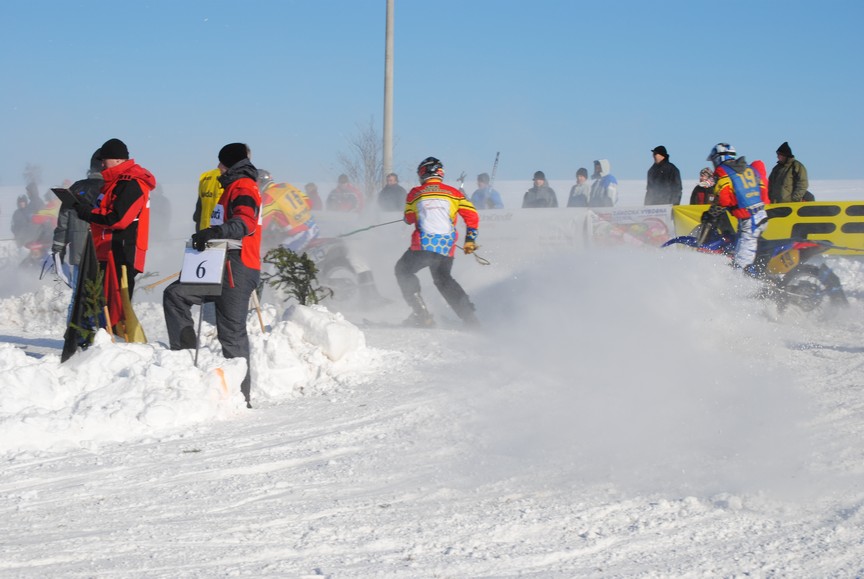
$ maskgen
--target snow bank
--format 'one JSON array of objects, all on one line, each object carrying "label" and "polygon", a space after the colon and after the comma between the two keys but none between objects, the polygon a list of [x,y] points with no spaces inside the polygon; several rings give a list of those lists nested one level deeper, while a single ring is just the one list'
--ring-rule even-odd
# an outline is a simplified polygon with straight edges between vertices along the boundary
[{"label": "snow bank", "polygon": [[[67,448],[162,434],[171,430],[216,420],[227,420],[247,412],[239,387],[247,369],[243,359],[225,360],[213,327],[205,324],[196,368],[194,350],[171,351],[161,342],[130,344],[114,342],[104,330],[98,333],[92,347],[61,365],[59,358],[60,339],[0,342],[0,371],[4,377],[0,411],[0,453]],[[268,334],[262,334],[256,316],[249,316],[253,351],[253,402],[274,401],[313,392],[324,393],[360,379],[361,371],[374,368],[375,352],[367,351],[363,334],[340,315],[323,308],[305,308],[296,306]],[[13,328],[26,328],[31,323],[38,334],[62,336],[67,302],[49,295],[54,289],[45,287],[37,293],[0,301],[0,313]],[[141,304],[139,317],[155,336],[164,325],[157,304]]]}]

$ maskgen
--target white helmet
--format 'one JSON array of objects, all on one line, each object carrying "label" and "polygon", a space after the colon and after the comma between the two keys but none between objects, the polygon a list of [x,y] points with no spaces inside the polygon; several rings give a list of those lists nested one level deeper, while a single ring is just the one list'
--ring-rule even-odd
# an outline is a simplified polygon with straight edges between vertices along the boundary
[{"label": "white helmet", "polygon": [[712,148],[710,153],[706,160],[711,161],[715,168],[726,161],[731,160],[736,158],[737,154],[734,147],[727,143],[719,143]]}]

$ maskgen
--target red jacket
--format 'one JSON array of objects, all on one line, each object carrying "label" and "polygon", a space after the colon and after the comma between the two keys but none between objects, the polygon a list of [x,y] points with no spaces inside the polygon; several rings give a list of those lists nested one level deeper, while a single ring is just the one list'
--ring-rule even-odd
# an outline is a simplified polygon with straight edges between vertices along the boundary
[{"label": "red jacket", "polygon": [[[217,205],[217,209],[211,219],[211,226],[217,225],[238,219],[242,221],[248,233],[242,239],[241,260],[244,265],[254,270],[261,270],[260,248],[261,244],[261,198],[256,181],[246,175],[227,183]],[[220,208],[224,219],[221,223],[216,214]]]},{"label": "red jacket", "polygon": [[116,256],[122,255],[122,261],[134,267],[135,271],[143,272],[146,253],[149,241],[149,194],[156,184],[156,179],[149,171],[135,163],[134,159],[129,159],[118,165],[102,172],[105,182],[102,188],[102,198],[99,206],[93,210],[91,217],[91,227],[98,261],[108,261],[113,252]]}]

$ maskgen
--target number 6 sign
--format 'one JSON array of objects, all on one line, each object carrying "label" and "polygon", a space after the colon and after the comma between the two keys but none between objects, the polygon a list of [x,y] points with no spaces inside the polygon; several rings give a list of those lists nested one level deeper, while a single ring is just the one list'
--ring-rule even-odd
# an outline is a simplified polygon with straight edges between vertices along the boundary
[{"label": "number 6 sign", "polygon": [[183,264],[180,276],[180,283],[203,284],[215,284],[221,286],[226,256],[226,247],[210,247],[200,252],[190,247],[185,248]]}]

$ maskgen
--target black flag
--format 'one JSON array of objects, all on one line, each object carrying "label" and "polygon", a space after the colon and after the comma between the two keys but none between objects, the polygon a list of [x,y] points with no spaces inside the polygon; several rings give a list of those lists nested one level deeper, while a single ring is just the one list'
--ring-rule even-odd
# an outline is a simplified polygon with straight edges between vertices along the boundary
[{"label": "black flag", "polygon": [[88,232],[78,271],[77,281],[73,291],[73,304],[71,314],[64,337],[64,345],[61,357],[61,363],[66,361],[80,348],[85,348],[92,344],[93,338],[99,326],[99,312],[104,301],[102,285],[99,281],[99,264],[97,260],[91,233]]}]

